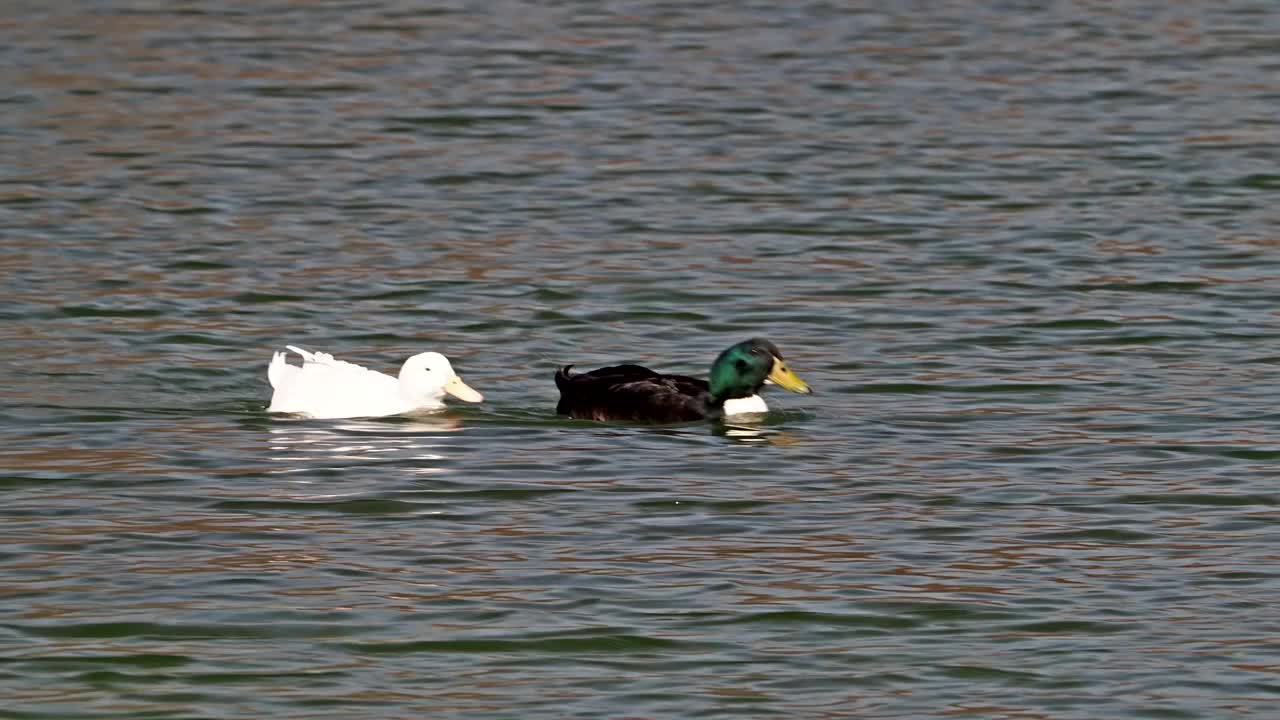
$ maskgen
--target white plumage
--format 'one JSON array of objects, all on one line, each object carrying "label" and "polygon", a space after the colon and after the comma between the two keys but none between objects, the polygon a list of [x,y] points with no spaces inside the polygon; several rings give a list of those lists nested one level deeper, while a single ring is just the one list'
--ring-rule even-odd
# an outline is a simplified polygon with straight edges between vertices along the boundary
[{"label": "white plumage", "polygon": [[461,381],[445,356],[435,352],[421,353],[406,359],[397,378],[337,359],[327,353],[314,353],[288,345],[289,350],[301,356],[304,362],[301,367],[287,363],[285,352],[275,352],[268,368],[268,378],[274,390],[268,411],[299,414],[319,419],[386,416],[444,407],[443,397],[446,392],[466,402],[480,402],[484,397]]},{"label": "white plumage", "polygon": [[723,404],[723,414],[727,416],[746,414],[767,413],[769,408],[763,398],[759,395],[752,395],[744,398],[734,398],[725,400]]}]

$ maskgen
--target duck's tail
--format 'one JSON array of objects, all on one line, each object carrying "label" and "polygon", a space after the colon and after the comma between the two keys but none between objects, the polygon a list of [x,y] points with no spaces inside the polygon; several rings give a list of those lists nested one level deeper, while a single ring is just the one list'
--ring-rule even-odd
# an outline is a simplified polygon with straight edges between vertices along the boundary
[{"label": "duck's tail", "polygon": [[304,365],[308,363],[314,363],[322,365],[333,366],[342,365],[342,361],[336,361],[331,354],[323,352],[310,352],[289,344],[286,348],[303,357]]},{"label": "duck's tail", "polygon": [[570,370],[574,365],[565,365],[557,370],[555,377],[555,383],[562,392],[571,380]]},{"label": "duck's tail", "polygon": [[296,368],[288,364],[286,360],[286,354],[283,352],[275,352],[271,361],[268,367],[268,378],[270,383],[273,388],[279,388],[283,386],[288,378]]}]

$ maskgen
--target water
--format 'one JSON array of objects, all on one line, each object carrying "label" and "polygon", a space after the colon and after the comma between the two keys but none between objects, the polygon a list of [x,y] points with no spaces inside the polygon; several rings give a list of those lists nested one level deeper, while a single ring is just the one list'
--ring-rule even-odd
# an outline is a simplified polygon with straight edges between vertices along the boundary
[{"label": "water", "polygon": [[[841,4],[631,3],[273,3],[9,3],[0,16],[0,269],[3,273],[0,433],[0,718],[906,718],[1208,718],[1269,716],[1280,699],[1276,369],[1280,361],[1280,257],[1276,252],[1280,14],[1270,2]],[[556,419],[554,367],[629,361],[699,375],[722,347],[755,334],[775,340],[816,395],[768,394],[774,411],[759,424],[651,428]],[[443,350],[487,402],[417,419],[302,421],[267,416],[266,361],[287,342],[389,370],[414,351]]]}]

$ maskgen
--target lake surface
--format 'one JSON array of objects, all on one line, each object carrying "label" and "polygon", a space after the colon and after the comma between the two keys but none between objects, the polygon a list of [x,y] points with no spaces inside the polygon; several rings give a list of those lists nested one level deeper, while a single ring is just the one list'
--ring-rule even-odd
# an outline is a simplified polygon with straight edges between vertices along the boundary
[{"label": "lake surface", "polygon": [[[10,2],[0,12],[0,389],[0,718],[1079,718],[1270,718],[1280,702],[1280,112],[1280,11],[1273,2],[841,3],[492,2]],[[816,394],[767,393],[773,411],[759,422],[648,427],[557,419],[554,368],[628,362],[700,376],[723,347],[754,335],[773,339]],[[439,349],[487,401],[413,419],[310,421],[267,415],[266,361],[287,342],[392,372],[408,354]]]}]

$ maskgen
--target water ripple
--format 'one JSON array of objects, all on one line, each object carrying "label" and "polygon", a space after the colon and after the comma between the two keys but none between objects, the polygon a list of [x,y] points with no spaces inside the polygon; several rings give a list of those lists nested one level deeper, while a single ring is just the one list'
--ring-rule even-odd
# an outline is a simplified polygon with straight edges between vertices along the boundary
[{"label": "water ripple", "polygon": [[[0,53],[6,162],[0,172],[3,380],[0,678],[5,718],[281,717],[885,717],[1096,718],[1265,716],[1276,703],[1275,522],[1277,279],[1274,215],[1279,14],[1263,3],[1004,6],[859,7],[839,4],[500,3],[423,8],[400,2],[177,5],[140,0],[79,7],[17,3],[0,24],[21,29]],[[725,345],[758,334],[774,339],[816,394],[769,393],[772,412],[760,421],[656,428],[556,418],[555,367],[632,362],[699,375]],[[267,416],[266,360],[284,342],[316,347],[389,371],[413,352],[442,349],[487,401],[425,417],[319,422]]]}]

